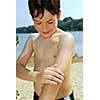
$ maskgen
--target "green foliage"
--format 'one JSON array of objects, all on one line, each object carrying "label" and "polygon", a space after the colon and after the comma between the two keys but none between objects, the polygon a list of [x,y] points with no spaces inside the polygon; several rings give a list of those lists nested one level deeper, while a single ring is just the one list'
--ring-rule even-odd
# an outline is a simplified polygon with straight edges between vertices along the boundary
[{"label": "green foliage", "polygon": [[18,90],[16,90],[16,100],[20,94]]},{"label": "green foliage", "polygon": [[16,46],[19,42],[19,38],[17,34],[16,39]]},{"label": "green foliage", "polygon": [[[67,17],[62,20],[59,20],[58,23],[58,27],[64,31],[82,31],[83,29],[83,18],[79,19],[74,19],[70,17]],[[34,26],[32,25],[33,26],[23,27],[16,28],[16,33],[37,33],[37,32]]]},{"label": "green foliage", "polygon": [[67,23],[72,21],[74,19],[70,17],[67,17],[63,19],[63,22],[67,22]]},{"label": "green foliage", "polygon": [[72,17],[67,17],[69,18],[64,18],[64,20],[63,21],[59,20],[58,23],[58,27],[65,31],[82,31],[83,29],[83,19],[75,19],[77,20],[70,18]]},{"label": "green foliage", "polygon": [[[16,46],[19,42],[19,38],[17,34],[16,37]],[[17,99],[19,95],[20,95],[18,90],[16,90],[16,99]]]},{"label": "green foliage", "polygon": [[37,33],[37,32],[33,25],[32,26],[24,27],[22,27],[16,28],[16,33]]}]

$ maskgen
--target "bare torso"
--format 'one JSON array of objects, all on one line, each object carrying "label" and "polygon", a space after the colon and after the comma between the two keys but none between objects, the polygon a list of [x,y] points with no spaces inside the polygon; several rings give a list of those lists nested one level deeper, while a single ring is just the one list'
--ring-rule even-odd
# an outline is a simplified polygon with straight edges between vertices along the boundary
[{"label": "bare torso", "polygon": [[[34,40],[34,70],[37,71],[41,71],[45,69],[46,67],[50,67],[51,65],[55,64],[56,57],[58,53],[59,47],[59,41],[60,43],[59,39],[62,33],[57,33],[57,34],[48,39],[45,39],[40,36],[41,35],[36,36],[36,38]],[[69,74],[66,74],[65,78],[60,88],[56,98],[61,98],[66,96],[70,94],[68,93],[70,93],[72,89],[70,77],[70,64],[67,69],[67,73]],[[34,85],[35,92],[39,95],[40,95],[41,89],[42,87],[40,86],[42,85],[37,82],[35,82]]]}]

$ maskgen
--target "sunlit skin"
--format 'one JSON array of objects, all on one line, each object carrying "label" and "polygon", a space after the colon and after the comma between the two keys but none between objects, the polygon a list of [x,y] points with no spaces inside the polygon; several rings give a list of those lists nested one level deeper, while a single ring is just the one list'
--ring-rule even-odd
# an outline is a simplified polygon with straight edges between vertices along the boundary
[{"label": "sunlit skin", "polygon": [[[34,23],[34,25],[39,34],[32,34],[27,41],[22,53],[21,54],[17,60],[17,76],[23,79],[28,80],[34,81],[34,87],[35,91],[38,95],[39,96],[39,100],[53,100],[67,96],[71,93],[72,89],[72,86],[70,77],[71,77],[70,75],[72,55],[73,50],[74,40],[73,36],[69,33],[63,31],[58,28],[57,29],[57,24],[58,18],[61,16],[56,15],[52,15],[51,13],[46,10],[45,9],[44,15],[41,19],[41,14],[33,19]],[[34,52],[34,69],[33,71],[29,71],[25,69],[25,67],[27,63],[33,52]],[[23,75],[22,73],[23,71]]]}]

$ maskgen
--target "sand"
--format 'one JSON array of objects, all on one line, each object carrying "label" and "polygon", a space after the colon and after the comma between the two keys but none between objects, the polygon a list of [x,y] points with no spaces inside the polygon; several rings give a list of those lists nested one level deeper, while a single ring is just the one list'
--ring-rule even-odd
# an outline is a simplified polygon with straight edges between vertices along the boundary
[{"label": "sand", "polygon": [[[72,82],[75,95],[76,100],[83,100],[83,63],[81,62],[77,62],[79,63],[73,63],[72,66]],[[17,78],[16,79],[16,89],[19,91],[20,95],[17,100],[33,100],[33,85],[32,84],[34,83],[27,81],[21,80]]]},{"label": "sand", "polygon": [[81,62],[79,63],[73,63],[72,66],[72,83],[73,87],[76,100],[83,100],[83,63]]}]

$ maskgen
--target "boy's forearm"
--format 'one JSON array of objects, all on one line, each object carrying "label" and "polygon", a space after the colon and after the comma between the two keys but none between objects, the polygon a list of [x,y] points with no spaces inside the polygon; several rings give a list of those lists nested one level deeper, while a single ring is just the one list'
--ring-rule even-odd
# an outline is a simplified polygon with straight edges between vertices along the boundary
[{"label": "boy's forearm", "polygon": [[39,98],[39,100],[55,100],[58,92],[61,84],[60,83],[56,86],[52,85],[44,85],[42,89],[41,94]]},{"label": "boy's forearm", "polygon": [[40,73],[39,72],[26,69],[23,65],[19,64],[17,64],[16,67],[16,76],[21,79],[29,81],[35,81],[36,80],[36,76]]}]

